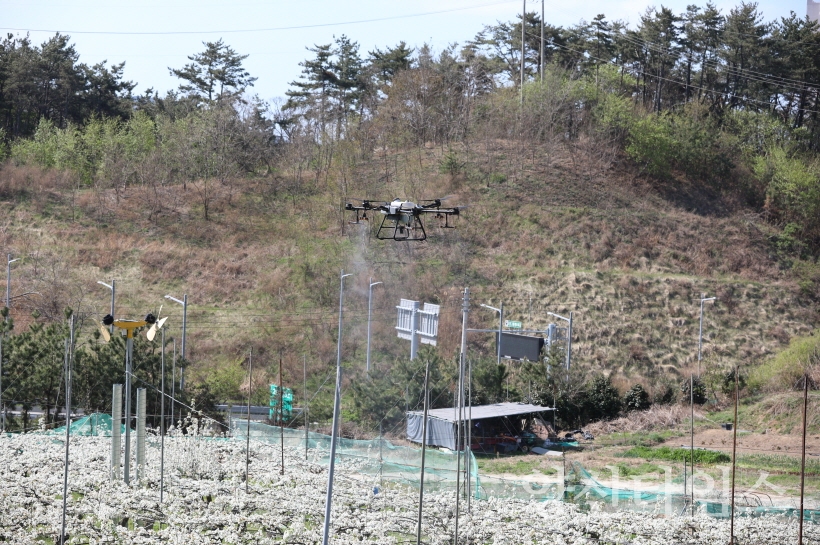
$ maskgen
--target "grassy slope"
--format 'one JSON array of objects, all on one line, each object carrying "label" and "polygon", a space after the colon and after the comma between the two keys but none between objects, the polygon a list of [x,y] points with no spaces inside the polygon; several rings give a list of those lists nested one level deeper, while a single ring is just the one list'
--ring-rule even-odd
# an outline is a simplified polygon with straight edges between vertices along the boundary
[{"label": "grassy slope", "polygon": [[[203,221],[198,186],[124,189],[71,191],[69,178],[8,165],[0,174],[0,193],[10,214],[3,231],[5,251],[34,257],[16,266],[14,291],[39,291],[42,298],[15,306],[18,331],[30,320],[30,306],[47,309],[43,318],[56,317],[67,303],[97,316],[107,311],[108,292],[95,281],[117,278],[120,314],[137,315],[158,307],[166,293],[190,296],[190,348],[200,378],[242,357],[251,343],[256,347],[264,373],[273,373],[279,350],[284,351],[286,375],[301,378],[301,356],[308,353],[313,371],[321,376],[334,359],[339,269],[356,273],[348,285],[344,356],[353,363],[364,361],[368,277],[385,282],[374,295],[374,355],[381,362],[407,352],[406,342],[395,340],[393,307],[401,296],[443,304],[440,348],[448,355],[458,350],[461,288],[470,286],[474,303],[504,303],[507,317],[540,328],[550,321],[545,312],[574,313],[574,358],[578,366],[610,371],[619,387],[641,379],[651,387],[686,372],[696,361],[699,294],[717,295],[721,301],[706,310],[704,360],[709,368],[756,363],[782,347],[791,336],[809,334],[819,321],[815,304],[798,290],[797,282],[772,259],[767,226],[712,190],[698,190],[681,183],[661,185],[639,178],[628,166],[603,167],[582,149],[540,149],[493,141],[450,150],[464,166],[455,176],[438,173],[444,150],[431,147],[350,159],[349,164],[298,184],[294,172],[284,167],[271,177],[214,188],[211,221]],[[469,204],[455,231],[432,230],[430,242],[412,245],[377,241],[341,218],[340,203],[344,195],[368,198],[429,198],[453,193],[451,204]],[[494,315],[475,307],[471,325],[493,327]],[[489,339],[470,337],[476,349],[492,352]],[[176,323],[171,331],[178,336],[179,308],[164,307]]]}]

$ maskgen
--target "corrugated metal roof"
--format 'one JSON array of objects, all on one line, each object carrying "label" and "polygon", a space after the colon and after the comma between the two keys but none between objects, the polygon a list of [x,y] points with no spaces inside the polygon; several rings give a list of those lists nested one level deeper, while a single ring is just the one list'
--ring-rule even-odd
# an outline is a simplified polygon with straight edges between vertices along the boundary
[{"label": "corrugated metal roof", "polygon": [[[472,406],[472,420],[477,420],[500,417],[535,413],[555,410],[554,408],[544,407],[530,404],[520,403],[497,403],[497,404],[477,406]],[[458,421],[455,408],[441,408],[428,411],[428,417],[454,422]],[[408,414],[423,416],[423,411],[410,411]],[[468,420],[468,408],[465,407],[464,419]]]}]

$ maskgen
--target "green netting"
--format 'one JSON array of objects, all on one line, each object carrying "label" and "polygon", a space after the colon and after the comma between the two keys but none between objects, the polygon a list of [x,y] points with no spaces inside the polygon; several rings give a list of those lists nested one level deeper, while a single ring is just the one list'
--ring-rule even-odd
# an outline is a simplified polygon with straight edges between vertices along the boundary
[{"label": "green netting", "polygon": [[[682,514],[690,508],[682,494],[664,492],[659,489],[637,490],[607,487],[600,483],[577,461],[565,465],[562,458],[555,458],[555,474],[538,476],[532,479],[509,479],[485,475],[479,476],[475,457],[470,452],[469,463],[470,489],[476,498],[486,499],[490,497],[536,501],[561,500],[587,507],[594,503],[598,509],[636,511],[671,515]],[[400,484],[417,487],[420,481],[421,448],[398,446],[382,439],[366,440],[354,440],[339,438],[337,445],[337,459],[351,461],[358,473]],[[425,488],[429,490],[452,490],[456,488],[458,458],[453,451],[427,448],[425,463]],[[250,422],[250,438],[279,445],[280,435],[284,438],[284,445],[296,449],[305,449],[305,431]],[[71,435],[88,436],[111,436],[112,420],[110,415],[95,413],[82,418],[71,424]],[[735,505],[736,516],[778,515],[788,517],[799,517],[799,511],[796,507],[752,505]],[[309,431],[307,435],[307,445],[313,459],[320,463],[328,463],[331,437]],[[731,514],[731,505],[718,501],[695,501],[695,509],[716,518],[728,518]],[[233,420],[231,430],[233,438],[245,438],[248,428],[247,420]],[[820,510],[804,510],[804,520],[820,524]],[[65,434],[65,426],[44,433],[51,435]]]},{"label": "green netting", "polygon": [[[470,475],[471,489],[476,498],[486,499],[491,497],[535,501],[559,500],[574,503],[584,508],[595,504],[597,509],[609,511],[626,510],[675,516],[688,511],[691,506],[682,494],[665,492],[660,489],[640,490],[608,487],[599,482],[578,462],[565,464],[562,458],[555,458],[555,474],[538,476],[532,479],[508,479],[495,476],[479,475],[475,458],[470,453]],[[356,470],[365,475],[380,476],[383,480],[417,487],[420,481],[421,449],[394,445],[386,440],[360,440],[338,439],[337,458],[354,462]],[[428,448],[425,463],[425,488],[429,490],[450,490],[456,487],[457,458],[454,452]],[[260,423],[250,422],[250,436],[255,439],[277,444],[282,432],[285,446],[305,449],[305,432],[301,430],[285,429]],[[738,506],[734,509],[737,516],[779,515],[789,517],[799,516],[799,510],[792,507]],[[313,450],[316,461],[326,463],[329,458],[330,436],[310,432],[307,438],[307,447]],[[695,509],[717,518],[729,517],[732,513],[730,504],[713,501],[695,501]],[[247,421],[234,421],[232,430],[234,437],[246,437]],[[804,520],[820,523],[820,510],[804,510]]]},{"label": "green netting", "polygon": [[[612,511],[622,510],[671,515],[678,515],[687,512],[692,507],[685,496],[679,493],[669,493],[658,490],[639,490],[607,487],[599,482],[578,462],[568,464],[565,471],[562,459],[556,459],[556,475],[539,478],[539,482],[524,480],[504,479],[482,475],[480,479],[480,498],[492,497],[542,501],[547,500],[560,500],[574,503],[582,507],[588,507],[594,503],[599,510]],[[735,516],[749,516],[778,515],[788,517],[799,517],[799,509],[794,507],[751,505],[735,505]],[[695,500],[695,510],[716,518],[730,518],[732,509],[730,504],[716,501]],[[804,510],[803,520],[820,523],[820,510]]]},{"label": "green netting", "polygon": [[[75,436],[111,436],[112,432],[112,416],[102,413],[93,413],[79,419],[71,424],[70,431],[70,435]],[[66,431],[66,425],[61,427],[43,432],[48,435],[65,435]],[[125,426],[121,424],[121,433],[125,433]]]},{"label": "green netting", "polygon": [[[336,448],[337,459],[355,463],[356,470],[362,474],[380,477],[387,481],[413,486],[418,486],[421,474],[421,449],[394,445],[386,440],[355,440],[339,438]],[[426,453],[424,478],[426,490],[439,490],[456,489],[458,457],[455,452],[429,448]],[[280,432],[284,438],[284,444],[289,447],[305,449],[305,431],[278,427],[255,422],[250,423],[250,438],[276,444],[280,443]],[[314,450],[315,459],[320,462],[329,461],[330,436],[309,432],[307,439],[307,447]],[[477,465],[474,456],[470,452],[469,463],[470,487],[474,492],[480,488]],[[235,420],[232,424],[232,433],[234,437],[246,437],[247,420]]]}]

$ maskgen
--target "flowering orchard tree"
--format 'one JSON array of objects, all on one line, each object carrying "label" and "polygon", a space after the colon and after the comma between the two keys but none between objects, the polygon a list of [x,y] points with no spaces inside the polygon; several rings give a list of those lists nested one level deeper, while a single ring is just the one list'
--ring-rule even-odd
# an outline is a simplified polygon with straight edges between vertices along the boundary
[{"label": "flowering orchard tree", "polygon": [[[68,543],[193,544],[227,543],[234,544],[280,543],[305,544],[321,543],[327,475],[326,465],[315,462],[327,452],[311,451],[312,460],[304,461],[304,450],[285,450],[285,475],[280,475],[280,446],[251,440],[250,491],[245,493],[245,441],[241,440],[172,436],[166,438],[164,502],[160,503],[159,477],[160,457],[159,441],[153,437],[147,447],[147,478],[131,487],[108,479],[110,440],[106,438],[72,437],[67,516]],[[474,500],[469,515],[463,502],[458,526],[460,544],[517,545],[527,543],[574,544],[604,543],[635,544],[708,544],[728,542],[729,522],[704,516],[663,518],[631,512],[582,512],[574,505],[557,502],[527,502],[502,499]],[[0,436],[0,541],[10,543],[60,542],[64,440],[54,435]],[[389,483],[377,490],[378,477],[364,476],[353,462],[338,462],[332,516],[332,543],[341,544],[368,542],[394,544],[415,541],[418,491]],[[425,494],[423,533],[425,543],[440,544],[452,543],[455,518],[454,494]],[[795,519],[767,518],[739,518],[734,525],[741,543],[773,544],[791,541],[797,530]],[[818,531],[810,524],[807,533],[816,543]]]}]

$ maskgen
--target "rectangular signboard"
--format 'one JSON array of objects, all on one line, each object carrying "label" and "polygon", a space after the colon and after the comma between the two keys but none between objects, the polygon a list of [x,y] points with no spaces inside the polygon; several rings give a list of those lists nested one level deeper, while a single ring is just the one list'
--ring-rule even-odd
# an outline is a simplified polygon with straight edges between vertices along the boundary
[{"label": "rectangular signboard", "polygon": [[514,329],[518,330],[523,328],[523,325],[521,321],[507,320],[505,320],[505,327],[509,329]]},{"label": "rectangular signboard", "polygon": [[[516,360],[526,360],[535,362],[540,361],[541,354],[544,344],[544,339],[541,337],[535,337],[503,332],[502,334],[501,357],[510,358]],[[497,333],[496,337],[498,341]]]},{"label": "rectangular signboard", "polygon": [[436,345],[440,305],[425,303],[423,309],[418,311],[418,329],[417,331],[420,336],[421,343],[425,344]]}]

